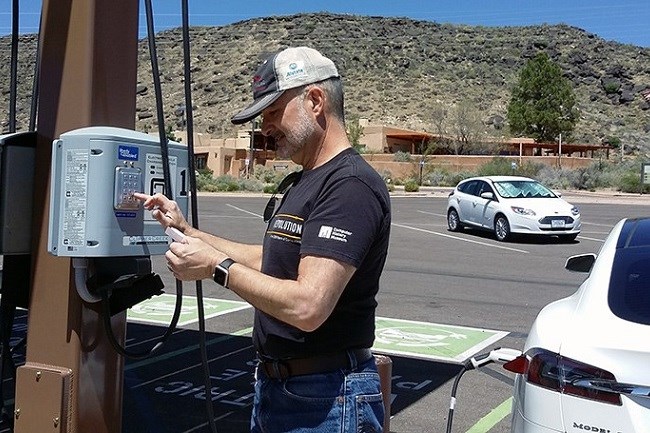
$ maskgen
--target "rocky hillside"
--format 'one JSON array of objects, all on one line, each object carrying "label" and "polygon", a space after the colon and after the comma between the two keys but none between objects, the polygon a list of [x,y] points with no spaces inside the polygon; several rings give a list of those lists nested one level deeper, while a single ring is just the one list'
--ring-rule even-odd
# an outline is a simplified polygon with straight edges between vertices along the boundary
[{"label": "rocky hillside", "polygon": [[[407,19],[324,14],[302,14],[249,20],[221,27],[195,27],[191,29],[192,71],[195,130],[208,132],[217,137],[235,133],[228,119],[250,99],[250,79],[257,64],[267,54],[290,45],[308,45],[317,48],[336,62],[344,80],[346,91],[346,107],[349,115],[410,128],[435,131],[436,120],[433,110],[441,104],[450,107],[461,102],[469,102],[478,110],[488,133],[498,136],[508,135],[504,120],[511,90],[525,61],[544,50],[563,70],[574,86],[581,115],[574,141],[599,143],[611,136],[620,139],[627,148],[650,152],[650,104],[640,93],[650,87],[650,49],[607,41],[580,29],[564,25],[496,28],[452,25]],[[156,35],[167,125],[181,129],[184,117],[182,45],[180,28]],[[140,41],[136,129],[147,130],[156,127],[156,114],[147,41]],[[21,38],[20,52],[19,125],[26,125],[29,111],[35,37],[28,35]],[[8,108],[9,70],[9,37],[0,39],[2,92],[0,106]],[[7,110],[3,109],[2,126],[6,128]],[[451,132],[450,118],[445,127]]]}]

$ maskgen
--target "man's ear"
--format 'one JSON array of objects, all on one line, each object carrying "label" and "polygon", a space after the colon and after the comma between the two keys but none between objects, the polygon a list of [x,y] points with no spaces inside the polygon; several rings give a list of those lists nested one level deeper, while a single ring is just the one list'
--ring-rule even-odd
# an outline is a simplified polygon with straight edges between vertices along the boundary
[{"label": "man's ear", "polygon": [[317,116],[323,113],[325,108],[325,100],[326,96],[322,89],[316,86],[310,88],[307,94],[307,100],[309,105],[309,109]]}]

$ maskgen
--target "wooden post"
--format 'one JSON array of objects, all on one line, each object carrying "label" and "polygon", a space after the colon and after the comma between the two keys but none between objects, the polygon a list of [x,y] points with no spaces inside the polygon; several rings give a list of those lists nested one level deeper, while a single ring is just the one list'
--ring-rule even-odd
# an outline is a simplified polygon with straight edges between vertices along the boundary
[{"label": "wooden post", "polygon": [[[15,433],[29,433],[49,431],[66,432],[116,433],[121,431],[124,360],[113,351],[106,338],[97,307],[84,303],[77,294],[71,274],[70,259],[54,257],[47,252],[49,205],[49,178],[52,140],[64,132],[81,127],[100,125],[135,128],[135,96],[137,64],[138,1],[129,0],[44,0],[40,45],[41,56],[37,151],[35,170],[32,264],[32,275],[27,336],[27,362],[18,371],[16,391]],[[126,312],[113,317],[113,329],[119,340],[123,341],[126,327]]]}]

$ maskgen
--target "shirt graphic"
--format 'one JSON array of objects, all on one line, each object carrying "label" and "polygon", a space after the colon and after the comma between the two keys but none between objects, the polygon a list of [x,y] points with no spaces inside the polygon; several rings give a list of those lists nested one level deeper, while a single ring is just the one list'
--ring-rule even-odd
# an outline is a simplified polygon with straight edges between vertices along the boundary
[{"label": "shirt graphic", "polygon": [[277,214],[267,232],[270,237],[277,239],[299,243],[302,237],[303,223],[303,219],[297,216],[285,214]]}]

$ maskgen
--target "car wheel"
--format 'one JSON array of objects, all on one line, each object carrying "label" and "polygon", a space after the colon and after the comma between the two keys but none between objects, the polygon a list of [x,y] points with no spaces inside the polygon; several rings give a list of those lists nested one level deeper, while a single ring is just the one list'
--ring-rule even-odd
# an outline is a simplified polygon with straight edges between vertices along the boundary
[{"label": "car wheel", "polygon": [[462,225],[460,222],[459,216],[456,210],[452,208],[452,209],[449,210],[447,218],[448,225],[448,229],[453,232],[459,231],[462,229]]},{"label": "car wheel", "polygon": [[575,234],[559,235],[558,234],[558,239],[562,242],[571,242],[575,240],[578,235],[577,233],[573,233]]},{"label": "car wheel", "polygon": [[496,238],[500,241],[504,241],[508,240],[511,236],[510,228],[509,223],[506,217],[502,215],[498,215],[494,223],[494,230]]}]

